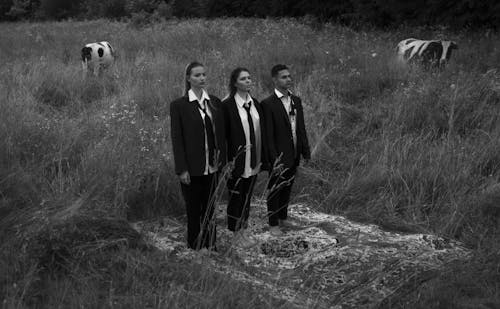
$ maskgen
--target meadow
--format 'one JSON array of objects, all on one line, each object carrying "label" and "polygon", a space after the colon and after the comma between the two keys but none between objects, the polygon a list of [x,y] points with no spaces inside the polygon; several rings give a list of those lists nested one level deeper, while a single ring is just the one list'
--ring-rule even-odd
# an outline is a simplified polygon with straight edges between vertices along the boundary
[{"label": "meadow", "polygon": [[[401,301],[390,305],[394,308],[496,308],[500,306],[500,41],[499,33],[466,30],[458,32],[440,28],[405,28],[389,31],[371,29],[357,30],[331,24],[320,25],[305,19],[216,19],[170,20],[140,27],[127,23],[101,20],[81,22],[0,23],[0,299],[3,308],[48,307],[141,307],[145,304],[154,308],[273,308],[281,306],[199,264],[187,265],[136,244],[119,241],[129,221],[165,216],[178,218],[184,213],[178,180],[174,173],[169,134],[169,102],[182,94],[184,66],[195,59],[207,65],[210,92],[222,98],[226,95],[229,72],[238,65],[250,69],[255,85],[252,95],[261,100],[271,91],[270,67],[276,63],[288,63],[294,76],[295,92],[303,98],[306,124],[313,155],[310,164],[300,168],[293,199],[322,210],[402,232],[426,232],[461,241],[475,252],[469,265],[456,264]],[[460,46],[444,71],[424,71],[416,67],[402,67],[395,62],[395,45],[405,37],[453,39]],[[80,67],[80,50],[84,43],[109,40],[120,56],[113,67],[102,78],[85,78]],[[107,225],[111,229],[101,233],[121,235],[103,243],[95,234],[78,242],[66,235],[84,235],[85,222]],[[68,234],[64,222],[73,224]]]}]

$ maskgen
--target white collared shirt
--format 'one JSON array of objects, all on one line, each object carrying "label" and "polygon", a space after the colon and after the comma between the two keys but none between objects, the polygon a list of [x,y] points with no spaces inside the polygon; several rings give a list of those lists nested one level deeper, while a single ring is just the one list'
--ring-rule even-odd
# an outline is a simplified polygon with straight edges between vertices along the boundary
[{"label": "white collared shirt", "polygon": [[[196,101],[201,108],[197,108],[199,112],[204,124],[204,120],[205,114],[202,109],[204,109],[211,120],[213,119],[211,111],[207,103],[206,107],[205,102],[211,100],[207,92],[203,90],[201,99],[198,99],[193,90],[191,88],[188,92],[188,99],[190,103]],[[205,137],[205,165],[204,176],[215,172],[218,170],[217,166],[211,166],[209,163],[209,156],[208,141],[206,131],[204,131]],[[215,136],[215,131],[214,134]]]},{"label": "white collared shirt", "polygon": [[[260,116],[250,95],[243,99],[237,92],[234,97],[243,128],[245,136],[246,141],[245,160],[245,166],[244,171],[241,177],[246,178],[258,174],[260,170],[261,160],[261,139]],[[245,103],[251,103],[250,112],[254,128],[256,146],[256,164],[255,168],[251,169],[250,128],[247,113],[244,107]]]},{"label": "white collared shirt", "polygon": [[296,115],[297,111],[295,111],[295,115],[291,117],[290,113],[292,106],[291,92],[289,90],[288,92],[288,96],[286,96],[281,92],[277,89],[273,90],[277,96],[281,101],[286,111],[290,121],[294,146],[296,148],[297,143],[296,126]]}]

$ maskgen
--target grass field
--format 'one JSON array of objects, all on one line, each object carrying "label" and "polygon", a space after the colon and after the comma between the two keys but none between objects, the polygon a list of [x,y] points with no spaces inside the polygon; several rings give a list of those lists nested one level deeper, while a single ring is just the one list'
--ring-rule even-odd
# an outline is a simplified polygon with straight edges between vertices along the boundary
[{"label": "grass field", "polygon": [[[43,254],[59,250],[43,245],[61,237],[55,227],[75,216],[86,218],[140,219],[162,215],[177,216],[184,213],[173,165],[169,134],[168,103],[182,94],[184,66],[195,59],[207,65],[211,93],[225,97],[229,72],[238,65],[248,67],[255,81],[254,96],[262,100],[270,90],[269,68],[277,62],[289,64],[294,75],[296,93],[303,98],[306,124],[313,153],[311,164],[301,169],[295,188],[294,201],[304,201],[327,212],[338,213],[400,231],[425,231],[460,240],[475,251],[471,265],[451,265],[449,271],[424,285],[419,292],[392,306],[398,308],[500,308],[500,70],[500,35],[488,32],[450,32],[445,29],[407,28],[386,32],[376,30],[358,31],[334,25],[309,24],[306,20],[225,19],[170,21],[138,29],[126,23],[103,21],[0,24],[0,295],[2,308],[45,307],[136,307],[146,303],[153,307],[214,308],[274,308],[282,305],[262,300],[258,295],[201,266],[187,265],[146,250],[116,244],[117,251],[93,245],[90,256],[86,250],[66,254],[65,269],[55,269],[56,260],[39,260]],[[453,39],[460,45],[444,72],[425,72],[415,68],[402,68],[394,62],[396,43],[407,37]],[[83,43],[109,40],[120,55],[114,67],[101,79],[83,78],[79,56]]]}]

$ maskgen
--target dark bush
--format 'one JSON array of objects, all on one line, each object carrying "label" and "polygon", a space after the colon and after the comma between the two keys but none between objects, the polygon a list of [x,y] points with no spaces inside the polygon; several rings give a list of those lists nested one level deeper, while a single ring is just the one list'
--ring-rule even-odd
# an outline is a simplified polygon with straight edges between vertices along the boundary
[{"label": "dark bush", "polygon": [[68,1],[64,0],[40,0],[40,5],[38,9],[37,15],[44,19],[61,19],[66,18],[77,15],[79,11],[81,3],[79,0]]},{"label": "dark bush", "polygon": [[160,3],[164,3],[164,2],[157,0],[128,0],[126,6],[126,10],[128,14],[131,14],[141,12],[145,12],[150,14],[154,12],[158,7]]},{"label": "dark bush", "polygon": [[[209,1],[205,0],[172,0],[171,4],[172,6],[174,16],[183,17],[209,17]],[[226,15],[232,15],[231,13]]]},{"label": "dark bush", "polygon": [[33,8],[33,4],[29,1],[17,0],[12,1],[3,1],[0,4],[0,16],[4,14],[9,17],[13,19],[22,19],[31,17],[34,10]]},{"label": "dark bush", "polygon": [[173,10],[171,5],[165,2],[160,2],[160,4],[158,6],[155,11],[155,15],[156,15],[161,18],[168,19],[172,18],[173,16]]},{"label": "dark bush", "polygon": [[[161,7],[160,15],[168,18],[172,14],[177,17],[210,17],[231,16],[254,17],[280,17],[284,16],[299,17],[308,15],[317,18],[319,22],[333,21],[352,26],[371,25],[381,27],[397,27],[401,25],[448,25],[459,29],[464,27],[493,28],[500,28],[500,2],[493,0],[460,0],[452,2],[445,0],[420,0],[408,2],[394,0],[384,1],[355,0],[333,1],[307,0],[290,0],[286,1],[272,0],[111,0],[107,1],[91,0],[76,0],[72,1],[58,0],[8,0],[0,2],[0,20],[7,20],[29,18],[36,16],[47,19],[59,19],[73,17],[100,18],[102,17],[115,18],[125,17],[142,11],[151,14]],[[171,10],[165,8],[170,5]]]},{"label": "dark bush", "polygon": [[110,0],[106,1],[101,1],[101,16],[111,18],[119,18],[127,15],[126,6],[126,0]]},{"label": "dark bush", "polygon": [[93,0],[85,0],[82,4],[82,8],[85,13],[82,14],[86,17],[91,19],[96,18],[106,17],[111,18],[118,18],[122,17],[127,16],[126,5],[128,0],[111,0],[107,1]]}]

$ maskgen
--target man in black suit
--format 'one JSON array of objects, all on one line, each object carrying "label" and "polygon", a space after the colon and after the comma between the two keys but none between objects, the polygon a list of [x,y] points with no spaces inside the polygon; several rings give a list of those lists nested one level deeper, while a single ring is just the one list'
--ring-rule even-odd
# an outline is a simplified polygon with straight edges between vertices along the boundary
[{"label": "man in black suit", "polygon": [[307,162],[310,158],[310,150],[304,120],[303,110],[300,98],[292,94],[290,90],[292,86],[292,78],[287,65],[279,64],[272,68],[271,73],[275,88],[272,94],[262,102],[266,126],[269,160],[270,164],[275,164],[268,188],[270,192],[267,198],[268,215],[271,234],[278,236],[282,234],[280,226],[284,227],[292,225],[288,221],[287,209],[290,198],[291,188],[293,184],[297,167],[299,165],[301,155]]}]

